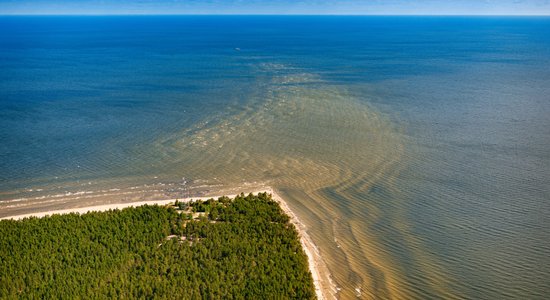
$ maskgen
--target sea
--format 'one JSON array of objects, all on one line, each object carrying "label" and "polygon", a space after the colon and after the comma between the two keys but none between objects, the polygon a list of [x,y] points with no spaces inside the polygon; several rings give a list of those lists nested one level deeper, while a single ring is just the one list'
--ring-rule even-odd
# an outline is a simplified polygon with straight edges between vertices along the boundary
[{"label": "sea", "polygon": [[304,224],[330,272],[340,299],[548,299],[550,292],[550,17],[310,16],[4,16],[0,18],[0,217],[39,210],[95,205],[101,203],[236,193],[270,186],[282,196]]}]

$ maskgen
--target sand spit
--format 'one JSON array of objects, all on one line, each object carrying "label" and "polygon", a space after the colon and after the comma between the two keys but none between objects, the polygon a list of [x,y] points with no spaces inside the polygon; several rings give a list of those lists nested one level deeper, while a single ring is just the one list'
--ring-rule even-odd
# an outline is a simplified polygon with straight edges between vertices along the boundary
[{"label": "sand spit", "polygon": [[[291,211],[287,203],[271,188],[265,188],[265,189],[249,192],[255,194],[266,192],[272,194],[273,200],[277,202],[285,213],[290,217],[291,223],[295,225],[300,237],[300,241],[304,250],[308,257],[309,268],[311,272],[314,281],[317,298],[320,300],[325,299],[335,299],[336,289],[330,278],[330,274],[320,255],[319,251],[307,233],[305,225],[299,221],[298,217]],[[41,217],[58,214],[65,214],[74,213],[83,214],[94,211],[105,211],[130,207],[136,207],[146,205],[165,205],[173,203],[177,200],[181,202],[188,202],[194,200],[206,200],[212,198],[216,199],[221,196],[208,196],[206,197],[197,197],[157,200],[152,200],[136,202],[111,204],[49,211],[24,214],[0,218],[0,220],[7,219],[19,220],[30,217]],[[232,198],[237,195],[227,195]]]}]

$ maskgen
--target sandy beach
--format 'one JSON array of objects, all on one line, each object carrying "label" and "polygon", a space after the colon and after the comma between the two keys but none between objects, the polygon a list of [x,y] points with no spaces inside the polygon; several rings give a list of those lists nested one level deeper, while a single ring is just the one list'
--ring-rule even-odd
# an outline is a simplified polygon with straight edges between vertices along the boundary
[{"label": "sandy beach", "polygon": [[[307,233],[305,226],[292,211],[286,202],[271,188],[265,188],[265,189],[247,192],[246,194],[250,193],[255,194],[266,192],[272,194],[273,200],[277,202],[285,213],[289,216],[292,224],[294,224],[300,236],[300,241],[305,252],[308,257],[309,268],[312,274],[315,286],[316,294],[318,299],[335,299],[336,289],[330,278],[330,274],[321,257],[320,252]],[[186,202],[200,200],[206,200],[212,198],[217,198],[221,196],[194,197],[157,200],[152,200],[136,202],[109,204],[85,207],[64,209],[30,213],[4,217],[0,220],[8,219],[19,220],[30,217],[41,217],[58,214],[65,214],[74,213],[83,214],[94,211],[105,211],[130,207],[136,207],[146,205],[165,205],[173,203],[177,200],[181,202]],[[232,198],[237,195],[225,195]]]},{"label": "sandy beach", "polygon": [[307,233],[305,225],[302,223],[289,207],[282,197],[281,197],[272,190],[266,191],[272,194],[272,198],[277,202],[283,210],[291,219],[291,223],[294,224],[300,236],[300,241],[304,250],[308,257],[309,267],[315,284],[316,294],[318,299],[336,299],[336,294],[337,290],[335,284],[331,281],[330,273],[323,261],[318,249]]}]

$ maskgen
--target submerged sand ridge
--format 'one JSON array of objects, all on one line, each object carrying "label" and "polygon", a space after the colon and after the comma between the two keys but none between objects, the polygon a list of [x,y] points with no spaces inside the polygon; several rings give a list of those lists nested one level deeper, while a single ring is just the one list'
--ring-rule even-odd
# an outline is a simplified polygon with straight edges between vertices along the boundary
[{"label": "submerged sand ridge", "polygon": [[[166,172],[157,181],[180,177],[208,180],[207,189],[213,194],[228,194],[223,190],[235,187],[269,185],[279,192],[307,229],[310,239],[317,247],[312,253],[319,254],[325,268],[331,272],[334,285],[333,293],[339,298],[407,298],[415,296],[407,286],[424,285],[430,289],[445,290],[447,279],[440,266],[424,257],[422,241],[411,239],[407,234],[408,226],[404,212],[407,203],[399,203],[399,189],[395,181],[409,153],[404,150],[407,145],[400,128],[345,88],[325,82],[319,76],[277,64],[261,64],[258,72],[265,75],[258,79],[258,88],[244,107],[234,107],[177,134],[161,137],[152,145],[140,146],[140,155],[155,158],[156,173]],[[104,198],[85,198],[94,194],[55,198],[51,204],[63,208],[63,201],[104,203],[125,196],[128,202],[139,201],[139,195],[149,193],[148,199],[165,199],[166,186],[143,187],[141,193],[133,190],[121,189]],[[438,273],[438,278],[413,283],[413,268],[418,273]],[[394,255],[401,255],[411,262],[406,266]]]},{"label": "submerged sand ridge", "polygon": [[[291,203],[299,202],[306,208],[301,215],[306,223],[310,219],[322,221],[331,220],[320,227],[312,222],[311,227],[317,238],[323,241],[319,245],[327,259],[327,266],[334,271],[335,281],[343,298],[358,295],[357,289],[361,290],[361,296],[372,294],[392,296],[390,290],[384,287],[390,275],[378,270],[378,265],[371,263],[376,257],[366,257],[362,249],[369,241],[356,239],[347,222],[346,210],[355,210],[352,201],[356,200],[345,192],[361,184],[366,191],[377,176],[387,176],[394,163],[401,157],[402,147],[391,125],[378,114],[337,87],[327,85],[310,74],[295,74],[289,77],[275,77],[269,89],[265,91],[266,101],[261,102],[261,106],[220,121],[218,124],[195,131],[193,135],[174,142],[168,149],[173,153],[181,150],[181,157],[193,156],[185,166],[189,170],[205,171],[229,183],[238,184],[241,180],[250,181],[258,180],[287,192],[285,196]],[[295,197],[293,191],[302,191],[307,197]],[[333,196],[324,192],[327,188],[332,190]],[[333,242],[337,236],[340,243]]]},{"label": "submerged sand ridge", "polygon": [[[312,238],[318,245],[331,272],[341,298],[356,297],[408,297],[407,290],[397,284],[408,280],[384,244],[376,241],[382,227],[402,240],[402,244],[407,244],[406,239],[395,234],[393,220],[403,221],[396,208],[389,216],[387,206],[401,207],[399,203],[392,203],[392,194],[399,191],[392,183],[402,167],[405,146],[400,129],[381,114],[341,87],[328,84],[318,77],[307,73],[294,73],[290,75],[273,76],[257,99],[252,98],[248,108],[222,118],[209,120],[199,127],[162,141],[156,150],[164,154],[168,161],[179,161],[192,177],[210,173],[229,186],[247,182],[264,182],[278,190],[290,203],[302,207],[296,212],[311,231]],[[262,67],[275,72],[285,68],[279,65]],[[421,249],[421,243],[415,243],[413,249]],[[415,252],[408,250],[407,256],[416,256]],[[422,264],[431,268],[439,268],[434,264]],[[441,282],[433,282],[434,286],[445,285]]]},{"label": "submerged sand ridge", "polygon": [[[301,206],[296,212],[308,227],[332,274],[341,298],[357,297],[372,298],[406,298],[412,296],[410,286],[424,284],[431,290],[446,290],[447,279],[441,266],[422,255],[424,251],[422,241],[409,238],[405,213],[406,203],[400,203],[399,188],[395,181],[409,154],[405,152],[406,141],[400,129],[382,114],[366,104],[342,87],[328,84],[317,76],[305,73],[295,73],[288,76],[274,76],[257,102],[251,100],[250,108],[217,121],[212,119],[208,125],[180,138],[174,138],[172,143],[166,141],[159,149],[186,159],[184,164],[189,172],[214,174],[230,186],[255,181],[264,182],[278,190],[292,206]],[[411,277],[418,273],[442,275],[420,282],[412,282]],[[407,256],[412,265],[403,266],[395,254]],[[285,66],[263,66],[279,70]]]}]

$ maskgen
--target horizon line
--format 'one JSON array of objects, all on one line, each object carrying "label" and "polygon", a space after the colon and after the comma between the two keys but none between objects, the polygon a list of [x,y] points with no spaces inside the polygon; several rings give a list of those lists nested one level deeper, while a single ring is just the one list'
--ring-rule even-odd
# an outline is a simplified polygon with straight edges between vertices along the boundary
[{"label": "horizon line", "polygon": [[0,13],[1,17],[8,16],[408,16],[431,17],[512,17],[550,17],[550,14],[406,14],[408,13],[394,14],[375,13],[367,14],[309,14],[287,13],[277,13],[273,14],[267,13],[250,13],[252,14],[245,13],[241,14],[237,13],[100,13],[61,13],[57,14],[43,13],[12,13],[4,14]]}]

